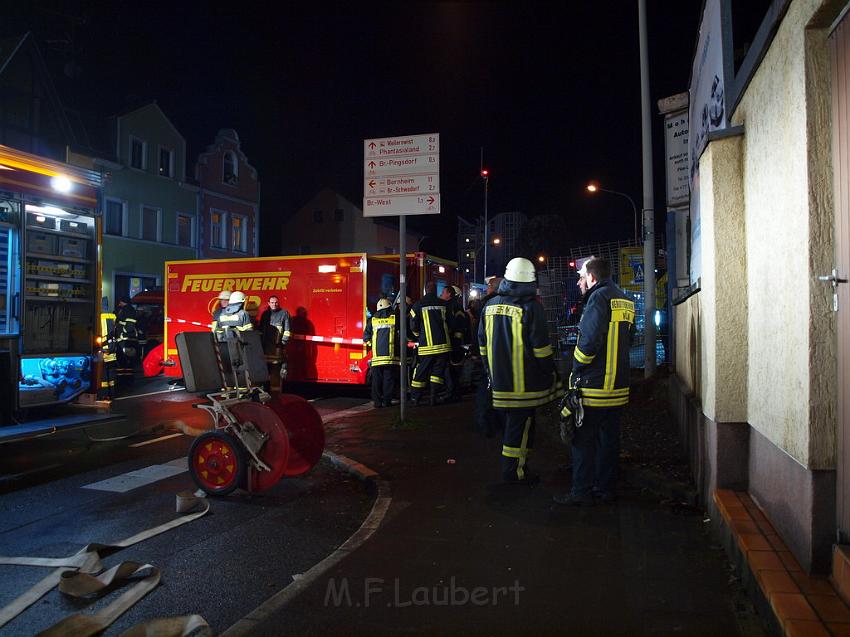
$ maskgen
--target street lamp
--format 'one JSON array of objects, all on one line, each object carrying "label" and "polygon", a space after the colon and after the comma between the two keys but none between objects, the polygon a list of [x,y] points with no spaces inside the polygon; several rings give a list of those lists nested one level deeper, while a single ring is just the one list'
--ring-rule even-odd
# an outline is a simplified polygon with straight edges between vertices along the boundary
[{"label": "street lamp", "polygon": [[487,255],[488,233],[488,198],[489,176],[489,169],[482,167],[480,172],[481,176],[484,180],[484,231],[483,235],[484,253],[483,276],[486,280],[487,272]]},{"label": "street lamp", "polygon": [[502,240],[498,237],[495,237],[493,240],[493,245],[497,245],[496,246],[500,245],[501,241]]},{"label": "street lamp", "polygon": [[638,216],[636,204],[630,196],[622,192],[603,188],[594,183],[589,183],[586,188],[588,192],[593,193],[599,191],[617,195],[626,198],[630,203],[633,209],[634,217],[634,237],[636,245],[639,242],[638,237]]},{"label": "street lamp", "polygon": [[540,264],[541,262],[541,264],[545,262],[545,256],[543,255],[539,255],[537,259]]}]

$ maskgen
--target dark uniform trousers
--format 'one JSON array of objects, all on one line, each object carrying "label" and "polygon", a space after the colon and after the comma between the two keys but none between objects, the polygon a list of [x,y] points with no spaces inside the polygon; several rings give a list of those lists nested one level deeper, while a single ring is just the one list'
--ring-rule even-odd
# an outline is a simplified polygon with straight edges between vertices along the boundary
[{"label": "dark uniform trousers", "polygon": [[399,374],[399,365],[395,364],[385,364],[387,365],[372,366],[371,371],[371,393],[373,402],[376,407],[389,406],[394,395],[396,384]]},{"label": "dark uniform trousers", "polygon": [[102,358],[100,385],[97,392],[97,400],[111,400],[115,398],[115,370],[117,363],[117,358],[116,354],[104,351]]},{"label": "dark uniform trousers", "polygon": [[582,426],[577,428],[572,443],[573,478],[572,493],[577,498],[589,497],[593,491],[606,495],[613,495],[616,491],[617,471],[619,455],[620,424],[623,407],[605,408],[585,407]]},{"label": "dark uniform trousers", "polygon": [[501,463],[502,480],[508,482],[528,479],[527,457],[533,445],[535,429],[535,409],[497,409],[495,411],[497,419],[503,423],[504,427],[503,445]]},{"label": "dark uniform trousers", "polygon": [[412,382],[411,383],[412,388],[411,395],[413,399],[418,401],[423,391],[430,383],[431,393],[431,397],[435,396],[438,389],[441,393],[445,387],[445,382],[446,370],[448,362],[448,354],[442,352],[441,354],[423,355],[419,355]]}]

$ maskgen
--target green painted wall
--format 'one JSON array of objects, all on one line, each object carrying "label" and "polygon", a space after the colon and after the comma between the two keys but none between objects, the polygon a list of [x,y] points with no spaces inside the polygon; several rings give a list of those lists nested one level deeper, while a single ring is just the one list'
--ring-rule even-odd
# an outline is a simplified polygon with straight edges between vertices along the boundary
[{"label": "green painted wall", "polygon": [[[107,199],[121,200],[126,208],[124,237],[104,235],[103,270],[103,296],[108,297],[109,308],[114,307],[113,274],[118,273],[157,277],[162,284],[163,265],[166,260],[191,259],[196,257],[198,250],[177,245],[177,213],[189,214],[194,218],[193,245],[197,245],[197,187],[185,184],[186,170],[185,140],[153,102],[131,113],[116,117],[113,124],[114,150],[122,166],[106,168],[109,177],[103,191],[105,211]],[[141,240],[141,212],[143,205],[160,209],[160,241]],[[142,170],[130,166],[131,136],[144,142],[146,149],[146,163]],[[159,172],[160,147],[173,151],[173,177],[161,176]]]}]

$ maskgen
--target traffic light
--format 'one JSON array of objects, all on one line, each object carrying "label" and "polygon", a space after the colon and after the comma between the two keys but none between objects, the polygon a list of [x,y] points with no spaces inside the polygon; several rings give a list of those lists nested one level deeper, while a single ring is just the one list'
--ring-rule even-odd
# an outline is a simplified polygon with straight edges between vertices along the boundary
[{"label": "traffic light", "polygon": [[569,267],[573,268],[574,270],[576,267],[576,262],[573,260],[572,259],[569,263]]},{"label": "traffic light", "polygon": [[481,171],[481,177],[486,179],[487,178],[489,177],[489,169],[485,168],[482,168]]}]

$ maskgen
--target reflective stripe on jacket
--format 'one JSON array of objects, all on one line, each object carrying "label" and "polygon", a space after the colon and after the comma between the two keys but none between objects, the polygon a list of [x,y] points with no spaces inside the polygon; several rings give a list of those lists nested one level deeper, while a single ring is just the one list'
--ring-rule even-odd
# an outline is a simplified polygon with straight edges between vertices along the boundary
[{"label": "reflective stripe on jacket", "polygon": [[534,283],[521,284],[503,280],[497,294],[484,307],[479,325],[478,340],[481,357],[490,376],[494,408],[511,409],[525,409],[543,405],[558,398],[561,384],[556,375],[553,357],[554,353],[550,341],[543,307],[535,298],[536,288]]},{"label": "reflective stripe on jacket", "polygon": [[452,348],[447,321],[447,309],[446,302],[440,299],[433,294],[428,294],[416,302],[411,310],[411,331],[418,339],[418,356],[425,356],[451,352]]},{"label": "reflective stripe on jacket", "polygon": [[236,308],[231,304],[220,313],[218,320],[218,327],[225,332],[229,329],[233,329],[237,331],[246,331],[253,330],[253,325],[249,314],[242,308]]},{"label": "reflective stripe on jacket", "polygon": [[385,308],[375,313],[368,321],[363,336],[364,343],[372,345],[372,356],[371,363],[373,367],[384,365],[399,364],[400,360],[399,347],[399,330],[396,315],[391,308]]},{"label": "reflective stripe on jacket", "polygon": [[220,305],[213,310],[212,314],[211,331],[219,341],[223,339],[223,330],[219,323],[220,317],[223,309]]},{"label": "reflective stripe on jacket", "polygon": [[275,310],[267,308],[260,318],[260,329],[262,333],[264,347],[274,347],[278,345],[286,346],[291,336],[290,325],[290,315],[288,311],[282,308]]},{"label": "reflective stripe on jacket", "polygon": [[570,387],[580,387],[585,407],[614,407],[626,405],[629,399],[631,334],[635,317],[634,302],[609,279],[598,283],[588,291],[586,302],[579,325],[579,338],[574,353],[573,368],[570,378]]}]

